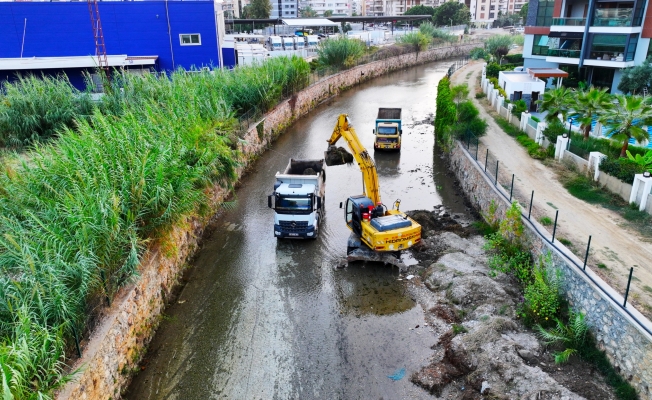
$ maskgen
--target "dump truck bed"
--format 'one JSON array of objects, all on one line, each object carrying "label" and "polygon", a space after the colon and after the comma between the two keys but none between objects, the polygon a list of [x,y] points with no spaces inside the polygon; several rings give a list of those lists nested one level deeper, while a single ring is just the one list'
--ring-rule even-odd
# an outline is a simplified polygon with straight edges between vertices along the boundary
[{"label": "dump truck bed", "polygon": [[401,118],[401,113],[402,109],[400,108],[379,108],[378,110],[378,114],[377,119],[382,120],[400,120]]}]

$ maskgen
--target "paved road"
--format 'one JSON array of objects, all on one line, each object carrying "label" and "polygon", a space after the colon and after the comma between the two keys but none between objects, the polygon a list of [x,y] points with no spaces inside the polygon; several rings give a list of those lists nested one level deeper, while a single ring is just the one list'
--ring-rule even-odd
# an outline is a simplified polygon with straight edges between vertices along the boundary
[{"label": "paved road", "polygon": [[[277,241],[273,236],[273,214],[266,206],[266,195],[272,191],[274,173],[284,168],[290,158],[321,158],[338,114],[348,113],[365,147],[373,150],[373,124],[378,107],[403,107],[404,145],[401,154],[375,154],[384,202],[391,205],[396,198],[402,199],[402,209],[431,209],[442,202],[454,211],[465,211],[461,200],[456,196],[439,160],[433,160],[433,126],[424,122],[434,111],[437,84],[451,62],[442,62],[398,72],[365,84],[320,107],[297,123],[259,160],[237,191],[237,207],[220,217],[219,228],[205,243],[187,276],[188,281],[175,304],[170,307],[146,357],[145,369],[135,378],[126,399],[270,399],[274,398],[379,399],[430,398],[427,393],[409,382],[409,374],[425,365],[432,352],[434,338],[425,331],[408,329],[423,323],[423,311],[407,295],[397,269],[388,266],[355,264],[343,270],[334,269],[336,259],[344,256],[348,234],[338,202],[362,191],[361,175],[356,166],[329,167],[327,171],[326,214],[317,241]],[[406,372],[402,379],[394,381],[387,377],[404,368]]]}]

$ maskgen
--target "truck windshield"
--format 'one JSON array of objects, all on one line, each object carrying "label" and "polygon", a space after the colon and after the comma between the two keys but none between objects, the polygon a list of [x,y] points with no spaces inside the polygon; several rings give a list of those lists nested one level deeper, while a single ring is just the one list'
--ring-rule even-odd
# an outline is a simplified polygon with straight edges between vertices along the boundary
[{"label": "truck windshield", "polygon": [[396,128],[394,127],[378,127],[378,134],[383,135],[395,135],[396,133]]},{"label": "truck windshield", "polygon": [[310,197],[290,197],[280,196],[276,202],[276,211],[283,213],[295,213],[299,214],[304,213],[310,213],[312,210],[312,203]]}]

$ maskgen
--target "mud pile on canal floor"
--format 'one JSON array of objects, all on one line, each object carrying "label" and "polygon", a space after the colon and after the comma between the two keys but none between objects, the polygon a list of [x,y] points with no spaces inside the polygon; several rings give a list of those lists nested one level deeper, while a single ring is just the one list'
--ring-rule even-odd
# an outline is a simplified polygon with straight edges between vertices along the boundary
[{"label": "mud pile on canal floor", "polygon": [[587,364],[576,359],[565,365],[555,365],[551,352],[540,344],[535,334],[518,321],[516,312],[521,296],[519,287],[514,279],[501,273],[492,278],[488,266],[488,257],[483,248],[485,241],[461,215],[450,215],[441,207],[431,211],[415,211],[407,213],[422,225],[422,243],[413,253],[420,263],[410,271],[415,277],[409,280],[408,288],[412,296],[423,308],[426,313],[427,326],[409,328],[411,330],[430,330],[438,338],[430,363],[411,375],[411,381],[439,398],[454,399],[612,399],[616,398],[602,376]]}]

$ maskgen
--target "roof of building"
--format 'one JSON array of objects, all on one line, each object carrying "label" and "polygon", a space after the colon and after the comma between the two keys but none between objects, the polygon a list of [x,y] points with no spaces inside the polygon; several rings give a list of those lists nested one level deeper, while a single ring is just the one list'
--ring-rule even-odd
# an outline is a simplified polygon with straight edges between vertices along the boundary
[{"label": "roof of building", "polygon": [[282,19],[283,24],[289,26],[299,27],[310,26],[339,26],[339,24],[330,20],[326,18],[293,18],[289,19]]},{"label": "roof of building", "polygon": [[526,72],[516,71],[500,71],[499,75],[500,74],[506,81],[513,82],[527,83],[542,82],[542,81],[530,75]]},{"label": "roof of building", "polygon": [[527,73],[531,76],[535,78],[542,78],[559,77],[564,78],[568,77],[569,73],[557,68],[527,68]]},{"label": "roof of building", "polygon": [[[84,68],[93,68],[98,67],[99,63],[95,56],[87,56],[51,57],[36,57],[14,58],[0,58],[0,70],[21,70],[44,69]],[[137,66],[138,65],[154,65],[159,56],[139,56],[117,55],[107,55],[107,59],[109,67]]]}]

